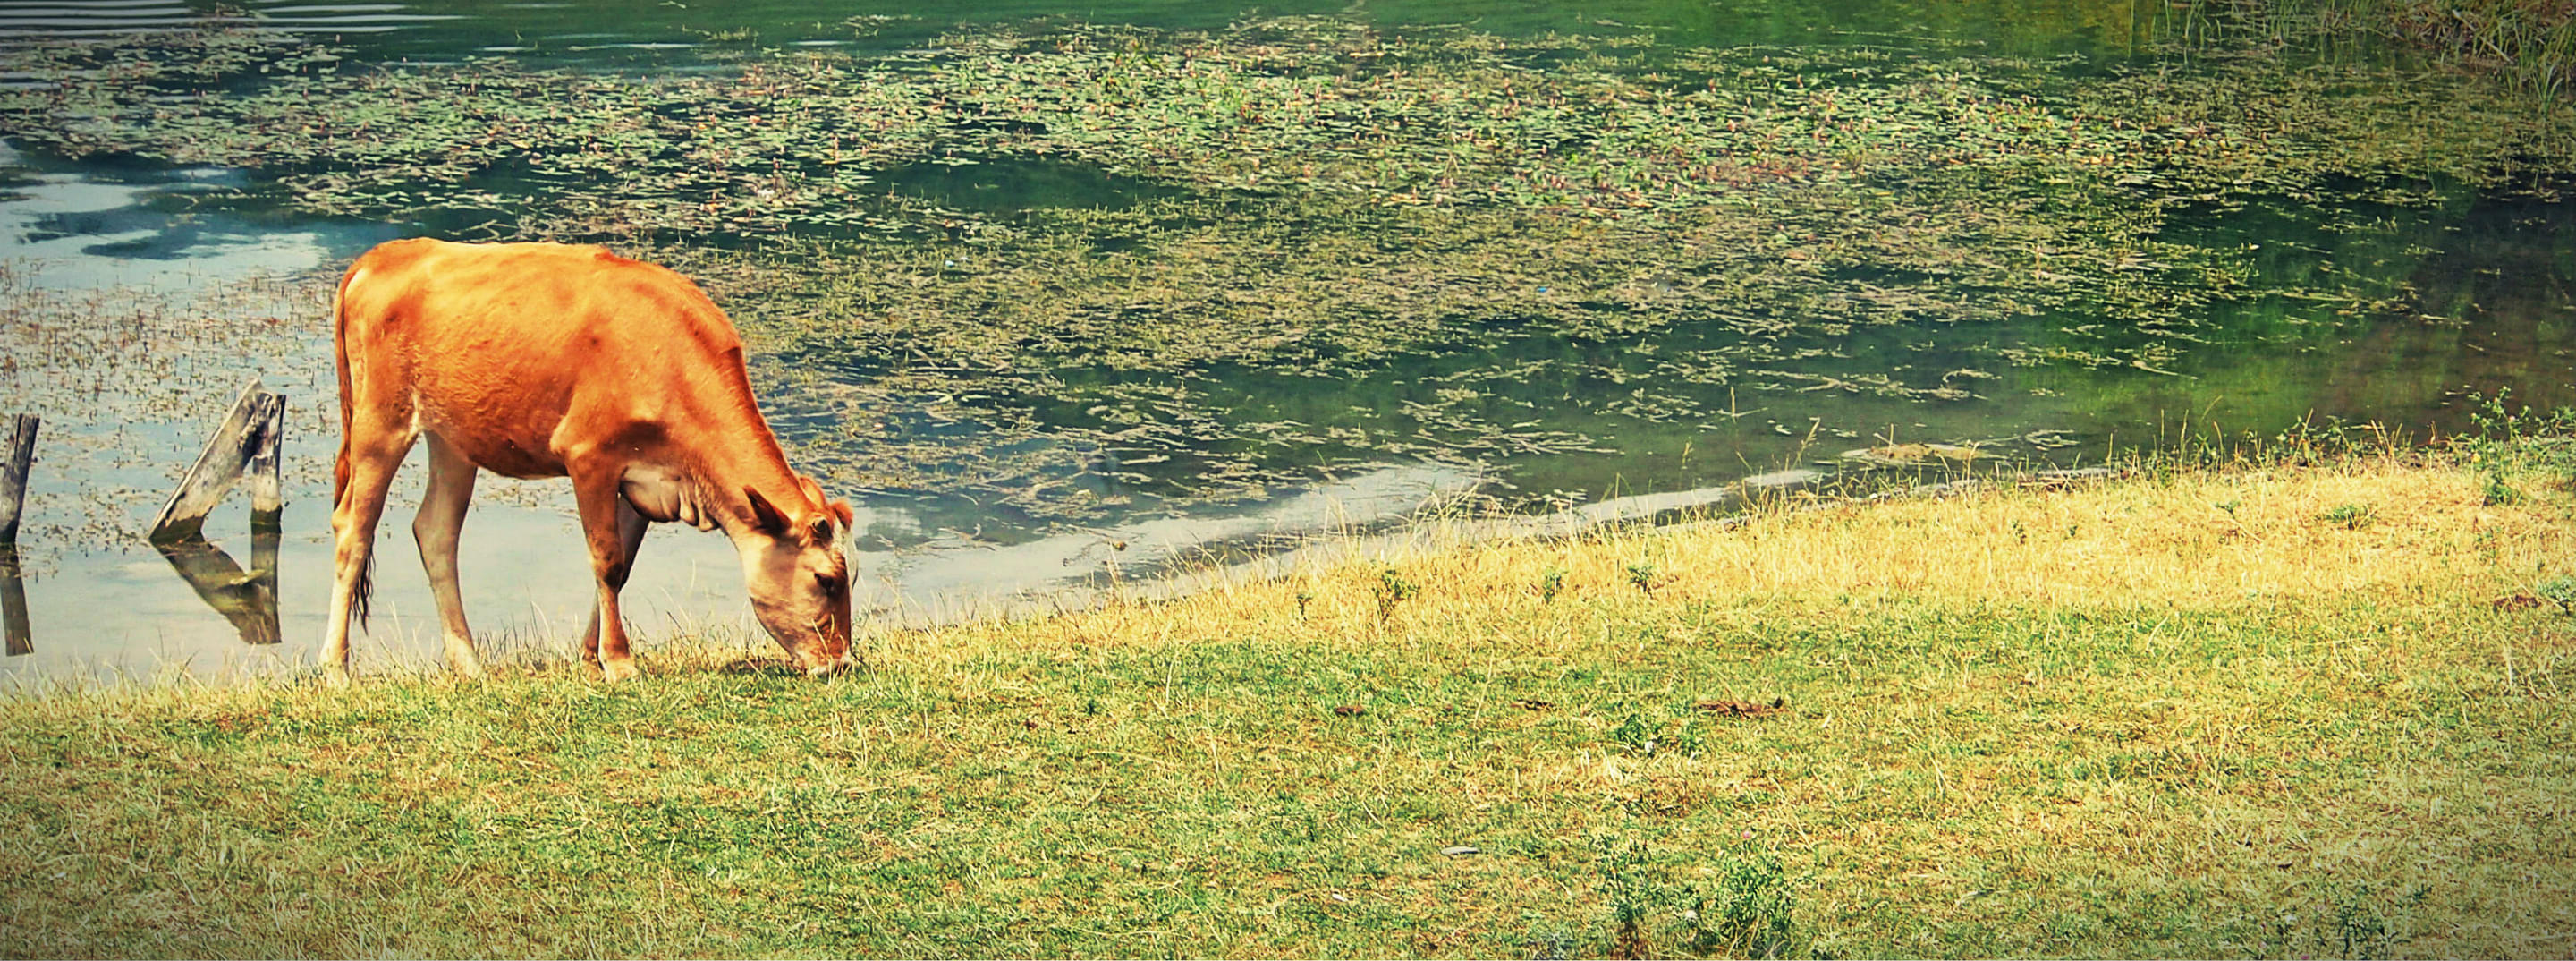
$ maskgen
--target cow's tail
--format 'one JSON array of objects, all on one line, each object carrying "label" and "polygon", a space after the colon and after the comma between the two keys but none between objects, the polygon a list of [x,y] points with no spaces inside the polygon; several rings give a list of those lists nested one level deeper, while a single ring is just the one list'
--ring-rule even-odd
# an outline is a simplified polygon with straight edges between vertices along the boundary
[{"label": "cow's tail", "polygon": [[[332,304],[335,358],[339,394],[341,435],[334,466],[333,508],[335,553],[340,532],[338,528],[352,475],[351,453],[353,410],[352,373],[348,350],[348,290],[362,271],[354,266],[341,280],[334,293]],[[373,550],[369,550],[356,578],[351,609],[362,631],[367,627],[372,585]]]}]

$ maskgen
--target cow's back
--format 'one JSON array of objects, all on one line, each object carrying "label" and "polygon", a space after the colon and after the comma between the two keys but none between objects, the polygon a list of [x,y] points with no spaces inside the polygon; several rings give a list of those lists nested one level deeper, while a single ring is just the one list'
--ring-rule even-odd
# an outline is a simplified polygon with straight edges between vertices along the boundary
[{"label": "cow's back", "polygon": [[567,423],[591,435],[669,420],[671,404],[699,394],[743,393],[739,339],[720,311],[689,281],[663,268],[615,256],[601,247],[546,244],[462,244],[414,238],[382,244],[358,258],[342,281],[338,338],[349,382],[343,389],[374,403],[404,405],[421,428],[440,434],[485,468],[518,477],[562,474],[558,449]]}]

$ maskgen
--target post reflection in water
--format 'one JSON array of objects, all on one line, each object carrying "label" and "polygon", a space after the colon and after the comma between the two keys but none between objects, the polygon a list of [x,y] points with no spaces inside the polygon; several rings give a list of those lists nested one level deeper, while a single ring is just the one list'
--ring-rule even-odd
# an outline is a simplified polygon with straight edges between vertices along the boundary
[{"label": "post reflection in water", "polygon": [[275,644],[281,641],[277,581],[278,553],[282,534],[275,512],[264,512],[265,516],[254,516],[251,567],[246,572],[227,552],[195,535],[153,545],[208,605],[229,621],[245,643],[256,645]]},{"label": "post reflection in water", "polygon": [[0,634],[5,634],[7,656],[21,656],[33,651],[28,607],[21,575],[18,551],[14,544],[0,544]]}]

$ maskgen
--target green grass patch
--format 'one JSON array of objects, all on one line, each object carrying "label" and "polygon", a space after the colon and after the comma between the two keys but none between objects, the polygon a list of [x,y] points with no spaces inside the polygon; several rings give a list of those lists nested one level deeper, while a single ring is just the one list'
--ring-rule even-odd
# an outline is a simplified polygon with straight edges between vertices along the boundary
[{"label": "green grass patch", "polygon": [[[1334,568],[1168,603],[870,638],[865,670],[820,682],[771,671],[735,648],[686,642],[651,649],[643,682],[606,687],[569,670],[528,666],[479,684],[397,675],[339,691],[295,685],[33,693],[0,712],[0,868],[4,954],[1789,955],[2531,955],[2562,947],[2576,885],[2570,688],[2576,626],[2552,608],[2495,598],[2536,584],[2569,506],[2557,492],[2491,506],[2469,470],[2386,467],[2151,477],[2073,493],[2008,491],[1589,542],[1462,549]],[[2095,556],[2184,565],[2247,590],[2188,591],[2172,578],[2060,601],[1995,563],[2081,564]],[[2318,523],[2319,504],[2383,504],[2366,528]],[[1786,547],[1818,567],[1789,571],[1740,563]],[[1905,558],[1929,540],[1955,561],[1936,571]],[[2427,555],[2392,569],[2386,549]]]}]

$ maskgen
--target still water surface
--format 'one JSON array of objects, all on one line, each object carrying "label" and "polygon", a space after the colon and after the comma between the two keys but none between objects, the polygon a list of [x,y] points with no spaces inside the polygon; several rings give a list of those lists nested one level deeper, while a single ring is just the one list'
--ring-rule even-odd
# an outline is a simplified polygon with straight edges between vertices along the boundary
[{"label": "still water surface", "polygon": [[[1459,497],[1508,489],[1510,504],[1723,502],[1727,485],[1789,469],[1833,470],[1837,452],[1893,441],[1975,443],[2063,463],[2173,436],[2181,424],[2263,433],[2323,420],[2379,421],[2421,434],[2467,427],[2464,395],[2505,388],[2536,406],[2573,403],[2570,208],[2541,193],[2454,191],[2450,203],[2389,209],[2260,203],[2179,225],[2201,244],[2246,244],[2254,283],[2302,284],[2321,261],[2392,272],[2417,307],[2319,319],[2279,305],[2213,308],[2202,335],[2159,365],[1993,365],[1994,345],[2044,343],[2089,319],[2037,314],[1984,323],[1875,326],[1838,335],[1805,370],[1820,378],[1887,369],[1974,374],[1973,402],[1751,382],[1658,385],[1668,357],[1730,336],[1682,322],[1627,342],[1532,334],[1408,354],[1332,379],[1250,368],[1190,380],[1193,410],[1222,412],[1208,449],[1246,444],[1236,425],[1293,424],[1319,432],[1436,431],[1449,410],[1582,441],[1403,457],[1388,443],[1311,456],[1275,442],[1247,456],[1275,475],[1253,495],[1192,502],[1188,456],[1131,457],[1121,480],[1082,480],[1107,507],[1068,519],[977,487],[975,462],[960,456],[955,489],[868,482],[867,466],[826,443],[853,413],[813,399],[881,374],[884,358],[847,356],[792,338],[752,363],[796,463],[822,463],[860,510],[856,559],[882,620],[925,620],[1025,602],[1249,545],[1377,525]],[[0,145],[0,351],[43,388],[0,398],[0,414],[27,408],[47,419],[22,545],[30,633],[4,667],[22,676],[268,673],[311,662],[327,583],[327,474],[336,428],[324,298],[336,271],[369,245],[450,225],[313,216],[275,205],[199,202],[250,176],[234,169],[65,159]],[[357,3],[253,2],[254,26],[343,45],[355,62],[433,65],[496,57],[617,76],[726,72],[760,51],[805,48],[897,57],[959,27],[1057,15],[1157,28],[1220,29],[1253,9],[1223,4],[981,5],[962,15],[887,4]],[[2134,4],[1833,2],[1365,3],[1262,3],[1260,13],[1355,17],[1385,30],[1453,23],[1508,37],[1640,28],[1672,47],[1953,45],[2109,66],[2140,59],[2159,22]],[[588,571],[563,487],[486,478],[467,526],[462,565],[470,612],[488,649],[564,653],[587,611]],[[275,638],[266,622],[209,606],[267,567],[238,494],[206,527],[222,560],[164,558],[137,538],[225,405],[252,375],[289,396],[286,512],[274,562]],[[885,190],[977,212],[1142,203],[1178,189],[1073,164],[999,163],[886,170]],[[627,593],[642,632],[713,629],[753,637],[733,556],[721,537],[664,527],[652,535]],[[420,473],[415,455],[380,533],[378,619],[359,650],[375,662],[426,660],[435,645],[435,621],[404,527]],[[209,15],[183,3],[0,1],[0,45],[181,28]],[[916,424],[905,437],[972,446],[983,428],[928,406],[866,414]],[[1068,394],[1169,387],[1149,376],[1070,372]],[[1071,458],[1103,458],[1096,448],[1062,441]],[[1040,420],[1084,421],[1037,401]]]}]

